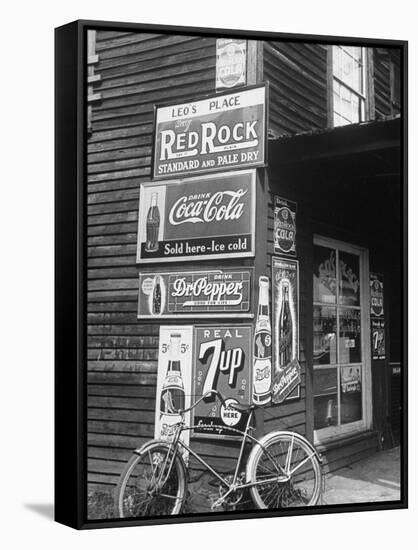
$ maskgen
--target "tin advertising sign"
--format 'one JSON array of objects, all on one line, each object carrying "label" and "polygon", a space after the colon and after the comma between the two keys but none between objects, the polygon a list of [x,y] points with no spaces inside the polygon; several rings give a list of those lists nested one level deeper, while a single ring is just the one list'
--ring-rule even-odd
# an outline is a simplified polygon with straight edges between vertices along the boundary
[{"label": "tin advertising sign", "polygon": [[266,85],[251,86],[239,91],[219,94],[190,102],[166,106],[157,106],[155,112],[155,129],[152,176],[154,180],[171,178],[181,176],[190,176],[200,173],[218,172],[233,169],[265,166],[266,149]]},{"label": "tin advertising sign", "polygon": [[175,271],[167,272],[162,270],[158,272],[139,273],[139,289],[138,318],[154,319],[175,317],[179,318],[192,316],[193,318],[206,317],[251,317],[252,287],[253,268],[233,268],[204,271]]},{"label": "tin advertising sign", "polygon": [[201,396],[212,390],[218,390],[225,399],[226,407],[214,396],[210,397],[198,404],[194,411],[194,433],[200,436],[217,437],[222,436],[231,437],[239,435],[233,429],[245,429],[248,414],[239,412],[228,405],[232,403],[251,404],[251,398],[252,325],[221,325],[217,327],[211,326],[195,326],[195,354],[194,395]]},{"label": "tin advertising sign", "polygon": [[375,319],[371,318],[372,336],[372,356],[373,360],[383,360],[386,358],[385,333],[385,321],[382,319]]},{"label": "tin advertising sign", "polygon": [[247,42],[245,39],[233,38],[221,38],[216,40],[216,88],[217,90],[239,86],[244,86],[246,83],[246,50]]},{"label": "tin advertising sign", "polygon": [[254,257],[255,199],[255,188],[256,174],[255,170],[195,177],[190,179],[141,185],[138,224],[137,261],[143,263],[157,263],[206,259],[244,257]]},{"label": "tin advertising sign", "polygon": [[275,195],[273,199],[274,203],[274,252],[280,254],[287,254],[292,256],[296,256],[296,221],[297,203]]},{"label": "tin advertising sign", "polygon": [[281,403],[287,398],[299,397],[299,391],[301,367],[298,360],[299,356],[299,300],[298,261],[272,257],[272,296],[273,318],[274,366],[274,372],[272,388],[272,399],[274,403]]},{"label": "tin advertising sign", "polygon": [[372,317],[384,317],[384,304],[383,275],[375,273],[370,273],[370,313]]},{"label": "tin advertising sign", "polygon": [[[159,336],[159,348],[156,399],[155,438],[169,441],[173,437],[176,423],[181,420],[178,410],[190,407],[191,403],[193,344],[193,326],[161,326]],[[189,431],[184,431],[181,435],[183,441],[188,444],[189,438]],[[185,412],[185,421],[190,424],[191,412]]]}]

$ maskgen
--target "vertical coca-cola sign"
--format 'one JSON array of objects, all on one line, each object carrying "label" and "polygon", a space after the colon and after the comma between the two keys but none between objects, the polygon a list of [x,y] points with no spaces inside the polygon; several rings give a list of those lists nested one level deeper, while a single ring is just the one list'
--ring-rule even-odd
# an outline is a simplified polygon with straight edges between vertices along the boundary
[{"label": "vertical coca-cola sign", "polygon": [[274,249],[275,253],[296,256],[296,221],[297,203],[275,195],[273,201],[274,199]]},{"label": "vertical coca-cola sign", "polygon": [[161,263],[166,262],[254,256],[255,192],[256,170],[238,171],[207,176],[192,177],[187,179],[160,183],[141,184],[138,223],[137,261],[143,263]]},{"label": "vertical coca-cola sign", "polygon": [[299,362],[299,276],[298,261],[294,260],[273,257],[272,266],[272,296],[273,318],[274,366],[273,382],[272,386],[273,402],[280,403],[287,398],[299,397],[299,389],[301,368]]},{"label": "vertical coca-cola sign", "polygon": [[386,336],[384,312],[384,280],[382,274],[374,273],[370,272],[370,306],[371,326],[372,360],[382,360],[386,359]]}]

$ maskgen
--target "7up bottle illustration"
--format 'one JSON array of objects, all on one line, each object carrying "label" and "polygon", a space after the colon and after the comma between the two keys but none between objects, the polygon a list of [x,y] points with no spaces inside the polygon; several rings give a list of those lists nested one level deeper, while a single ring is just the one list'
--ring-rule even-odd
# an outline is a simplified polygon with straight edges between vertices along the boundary
[{"label": "7up bottle illustration", "polygon": [[255,404],[262,405],[269,403],[271,399],[272,365],[271,348],[271,327],[269,311],[269,278],[262,275],[259,279],[259,299],[257,316],[255,328],[254,343],[253,382],[253,401]]}]

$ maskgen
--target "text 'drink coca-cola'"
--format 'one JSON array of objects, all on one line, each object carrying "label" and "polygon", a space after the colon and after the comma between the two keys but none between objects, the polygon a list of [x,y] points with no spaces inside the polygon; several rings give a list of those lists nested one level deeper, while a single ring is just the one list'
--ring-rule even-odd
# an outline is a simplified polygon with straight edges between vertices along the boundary
[{"label": "text 'drink coca-cola'", "polygon": [[190,178],[186,180],[161,183],[141,184],[138,223],[137,261],[143,263],[155,263],[204,259],[244,257],[253,257],[255,253],[255,188],[256,174],[254,170]]}]

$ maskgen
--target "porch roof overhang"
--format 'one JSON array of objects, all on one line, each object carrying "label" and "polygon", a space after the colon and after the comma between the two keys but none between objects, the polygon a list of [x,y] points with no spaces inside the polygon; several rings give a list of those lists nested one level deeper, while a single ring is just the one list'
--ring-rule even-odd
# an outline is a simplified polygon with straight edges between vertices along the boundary
[{"label": "porch roof overhang", "polygon": [[398,116],[394,118],[302,133],[269,140],[269,167],[273,169],[276,167],[282,169],[309,168],[318,169],[322,172],[333,172],[347,169],[354,171],[361,170],[363,175],[383,174],[392,175],[399,175],[401,170],[402,119]]}]

